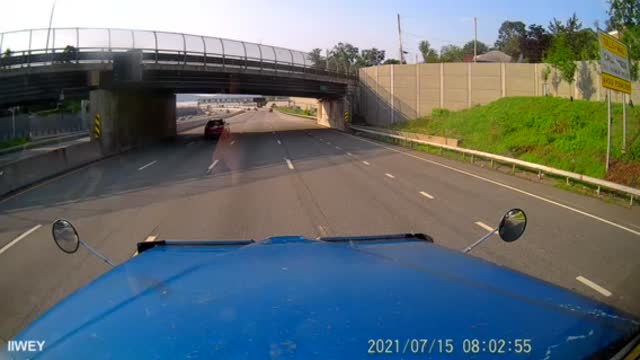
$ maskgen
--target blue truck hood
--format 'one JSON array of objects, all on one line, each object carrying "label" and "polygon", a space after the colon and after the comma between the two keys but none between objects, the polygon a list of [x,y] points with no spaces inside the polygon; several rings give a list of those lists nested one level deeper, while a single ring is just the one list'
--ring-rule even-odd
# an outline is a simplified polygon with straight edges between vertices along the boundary
[{"label": "blue truck hood", "polygon": [[[231,243],[206,246],[186,243],[180,245],[160,244],[112,270],[66,299],[35,322],[15,339],[46,341],[42,352],[8,352],[12,358],[243,358],[300,359],[365,358],[381,351],[388,356],[409,357],[417,350],[422,357],[470,358],[470,352],[477,351],[476,359],[503,357],[510,358],[565,359],[584,358],[619,345],[622,338],[628,340],[638,332],[640,322],[616,310],[545,282],[491,263],[437,246],[427,241],[390,239],[375,241],[313,241],[297,237],[280,237],[254,243]],[[527,350],[524,339],[530,344],[530,353],[516,353]],[[504,355],[491,354],[501,346]]]}]

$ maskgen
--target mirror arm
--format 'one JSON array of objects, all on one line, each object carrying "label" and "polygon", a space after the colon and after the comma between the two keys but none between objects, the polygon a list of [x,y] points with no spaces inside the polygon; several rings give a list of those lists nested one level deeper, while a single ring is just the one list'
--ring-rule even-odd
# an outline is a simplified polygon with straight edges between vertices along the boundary
[{"label": "mirror arm", "polygon": [[465,254],[469,252],[474,248],[479,245],[487,239],[498,231],[498,227],[496,227],[485,235],[483,237],[467,247],[463,251]]},{"label": "mirror arm", "polygon": [[81,240],[79,240],[80,245],[81,245],[86,249],[92,254],[100,259],[109,265],[113,267],[115,267],[115,264],[110,261],[109,259],[102,255],[98,252],[92,248],[83,241]]}]

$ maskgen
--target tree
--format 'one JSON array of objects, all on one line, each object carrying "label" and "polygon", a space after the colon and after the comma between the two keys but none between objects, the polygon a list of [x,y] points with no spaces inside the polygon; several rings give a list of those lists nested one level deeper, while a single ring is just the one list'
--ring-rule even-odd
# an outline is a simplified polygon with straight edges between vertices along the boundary
[{"label": "tree", "polygon": [[551,45],[552,37],[541,25],[531,24],[528,28],[525,36],[522,40],[521,47],[523,56],[525,60],[531,63],[537,63],[543,60],[546,52]]},{"label": "tree", "polygon": [[576,60],[594,60],[599,58],[599,46],[597,42],[597,34],[590,28],[582,29],[582,23],[574,13],[564,24],[555,18],[549,23],[549,31],[554,38],[564,33],[568,44]]},{"label": "tree", "polygon": [[498,38],[495,43],[495,47],[509,55],[515,60],[519,59],[522,52],[521,46],[522,44],[522,40],[526,35],[526,27],[524,23],[520,21],[504,21],[501,26],[498,33]]},{"label": "tree", "polygon": [[446,45],[441,48],[440,55],[440,62],[463,62],[464,54],[461,48],[455,45]]},{"label": "tree", "polygon": [[611,29],[618,30],[621,34],[622,41],[627,45],[629,52],[629,56],[631,60],[631,74],[633,80],[638,80],[640,73],[639,69],[640,55],[640,0],[609,0],[610,7],[608,13],[610,17],[606,23]]},{"label": "tree", "polygon": [[314,48],[309,54],[309,58],[312,63],[312,68],[322,70],[326,69],[326,61],[322,56],[322,50],[318,48]]},{"label": "tree", "polygon": [[383,65],[392,64],[401,64],[401,62],[399,60],[395,59],[388,59],[383,62]]},{"label": "tree", "polygon": [[[462,48],[463,55],[472,55],[474,52],[474,40],[470,40],[472,41],[467,42]],[[484,43],[480,41],[477,41],[476,50],[478,55],[485,53],[489,51],[489,47]]]},{"label": "tree", "polygon": [[439,61],[438,55],[436,50],[430,47],[430,43],[426,40],[424,40],[419,43],[419,49],[423,57],[424,64],[425,63],[435,63]]},{"label": "tree", "polygon": [[549,63],[560,73],[561,79],[565,81],[571,85],[575,79],[575,73],[577,68],[575,55],[570,45],[567,34],[563,33],[559,33],[552,41],[552,45],[545,60],[545,62]]},{"label": "tree", "polygon": [[359,67],[363,67],[380,65],[384,61],[385,55],[385,50],[380,50],[376,48],[372,48],[370,49],[363,49],[357,59],[356,63]]},{"label": "tree", "polygon": [[12,52],[13,53],[11,49],[9,48],[8,48],[4,51],[3,56],[3,57],[7,58],[12,56]]}]

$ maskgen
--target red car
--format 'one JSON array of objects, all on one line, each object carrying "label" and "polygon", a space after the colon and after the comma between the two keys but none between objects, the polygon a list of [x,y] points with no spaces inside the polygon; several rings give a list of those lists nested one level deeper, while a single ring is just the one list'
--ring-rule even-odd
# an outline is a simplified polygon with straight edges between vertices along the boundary
[{"label": "red car", "polygon": [[223,120],[222,119],[218,119],[216,120],[212,120],[208,121],[205,127],[204,131],[204,135],[205,139],[215,138],[219,138],[223,133],[225,124]]}]

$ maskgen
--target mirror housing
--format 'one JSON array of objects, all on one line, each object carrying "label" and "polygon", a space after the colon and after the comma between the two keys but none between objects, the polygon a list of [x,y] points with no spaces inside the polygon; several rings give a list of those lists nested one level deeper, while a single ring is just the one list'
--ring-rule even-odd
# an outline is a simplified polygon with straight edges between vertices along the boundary
[{"label": "mirror housing", "polygon": [[59,248],[64,252],[70,254],[77,252],[80,244],[80,240],[77,232],[75,228],[69,221],[62,219],[57,219],[52,225],[52,234],[54,241]]},{"label": "mirror housing", "polygon": [[505,214],[501,220],[498,228],[498,232],[501,239],[506,242],[512,242],[520,238],[524,232],[526,228],[527,222],[527,218],[525,213],[523,210],[516,208],[510,210]]}]

